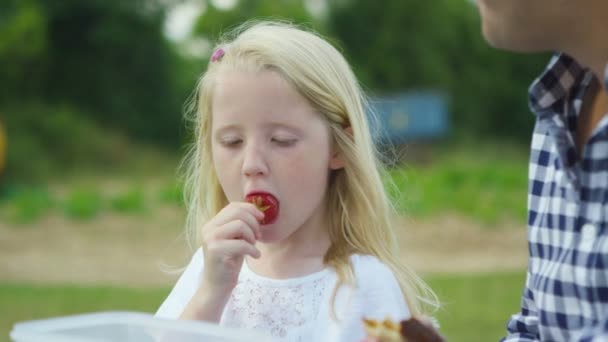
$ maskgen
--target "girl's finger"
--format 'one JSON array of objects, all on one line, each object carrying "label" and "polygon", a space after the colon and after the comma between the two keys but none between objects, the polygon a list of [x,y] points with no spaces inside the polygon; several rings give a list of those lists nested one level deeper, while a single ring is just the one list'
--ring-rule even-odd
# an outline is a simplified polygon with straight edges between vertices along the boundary
[{"label": "girl's finger", "polygon": [[217,228],[213,237],[215,240],[234,239],[243,239],[251,244],[255,244],[256,238],[254,235],[254,231],[249,227],[247,223],[239,219],[237,219]]},{"label": "girl's finger", "polygon": [[220,250],[228,256],[236,257],[240,257],[248,255],[254,258],[259,258],[261,254],[259,250],[255,246],[244,240],[240,239],[233,239],[231,240],[222,240],[218,242],[214,249],[219,252]]},{"label": "girl's finger", "polygon": [[260,238],[261,234],[259,221],[263,218],[263,213],[253,204],[245,202],[232,202],[222,209],[209,223],[216,226],[222,226],[236,219],[239,219],[247,223],[248,225],[253,231],[256,238]]},{"label": "girl's finger", "polygon": [[261,236],[260,225],[260,221],[263,219],[264,215],[256,206],[250,203],[241,203],[245,205],[244,207],[246,211],[247,209],[247,214],[242,216],[242,218],[248,225],[254,234],[256,239],[259,239]]}]

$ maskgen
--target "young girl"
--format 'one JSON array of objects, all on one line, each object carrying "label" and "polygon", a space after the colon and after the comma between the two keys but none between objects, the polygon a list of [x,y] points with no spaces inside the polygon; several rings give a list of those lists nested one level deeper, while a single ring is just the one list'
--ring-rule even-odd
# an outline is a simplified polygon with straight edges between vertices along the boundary
[{"label": "young girl", "polygon": [[157,313],[159,317],[212,321],[224,326],[247,328],[264,332],[279,341],[359,341],[365,337],[362,318],[399,320],[424,314],[425,307],[438,305],[435,295],[416,275],[401,263],[391,220],[396,215],[384,189],[365,111],[364,97],[351,69],[341,54],[327,42],[315,34],[284,23],[264,22],[244,25],[233,33],[234,38],[218,45],[198,86],[193,120],[196,140],[188,160],[190,166],[186,186],[189,201],[188,226],[200,247]]}]

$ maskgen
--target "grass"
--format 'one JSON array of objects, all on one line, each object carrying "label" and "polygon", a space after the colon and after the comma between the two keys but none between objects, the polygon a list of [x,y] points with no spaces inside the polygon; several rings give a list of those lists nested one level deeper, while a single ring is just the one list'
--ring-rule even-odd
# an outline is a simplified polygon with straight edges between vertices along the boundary
[{"label": "grass", "polygon": [[158,197],[161,202],[167,204],[177,205],[182,206],[184,203],[183,188],[183,184],[180,182],[171,182],[162,186],[159,192]]},{"label": "grass", "polygon": [[[43,187],[33,186],[20,188],[5,195],[5,199],[0,198],[0,220],[5,219],[14,224],[24,224],[36,222],[48,214],[57,213],[74,220],[85,221],[95,220],[101,213],[108,211],[123,215],[140,214],[146,214],[148,209],[164,205],[177,206],[183,206],[181,186],[172,183],[171,185],[164,185],[157,196],[147,196],[145,187],[138,185],[133,185],[115,194],[108,194],[98,185],[75,185],[67,187],[65,196],[57,196]],[[98,182],[107,179],[99,177]]]},{"label": "grass", "polygon": [[393,183],[394,187],[387,187],[392,199],[399,210],[410,216],[427,217],[438,213],[453,212],[489,225],[502,221],[522,221],[526,218],[527,180],[527,161],[525,153],[515,147],[487,147],[483,149],[476,147],[460,147],[443,148],[430,164],[407,164],[390,170],[386,178]]},{"label": "grass", "polygon": [[72,190],[63,204],[64,214],[72,219],[87,220],[95,218],[101,210],[103,202],[100,192],[96,188],[80,187]]},{"label": "grass", "polygon": [[[473,342],[478,341],[496,341],[504,334],[506,322],[510,315],[518,310],[520,297],[525,275],[521,273],[501,273],[474,275],[438,275],[428,278],[429,282],[439,295],[445,305],[438,313],[437,317],[441,324],[442,333],[451,341]],[[108,310],[122,310],[154,312],[168,293],[169,289],[137,289],[102,287],[52,286],[38,286],[22,284],[0,284],[0,336],[7,336],[13,324],[20,321],[88,312]]]},{"label": "grass", "polygon": [[4,337],[8,340],[9,333],[14,323],[20,321],[38,319],[96,311],[106,311],[123,310],[149,312],[154,312],[168,293],[169,289],[139,289],[108,287],[54,286],[48,286],[24,284],[0,284],[0,339]]},{"label": "grass", "polygon": [[444,305],[438,312],[437,317],[440,322],[442,333],[447,337],[448,341],[497,341],[505,335],[507,321],[510,315],[519,311],[520,299],[526,275],[522,273],[497,273],[491,274],[469,275],[438,276],[428,279],[430,285],[437,293]]},{"label": "grass", "polygon": [[54,204],[50,193],[46,189],[40,188],[34,189],[26,189],[16,192],[12,200],[12,205],[7,211],[8,220],[17,223],[29,223],[38,220],[49,212],[52,208]]},{"label": "grass", "polygon": [[117,212],[124,213],[133,213],[135,214],[140,213],[144,213],[146,208],[145,197],[144,191],[141,187],[137,186],[127,190],[126,192],[117,195],[110,200],[110,205],[112,209]]}]

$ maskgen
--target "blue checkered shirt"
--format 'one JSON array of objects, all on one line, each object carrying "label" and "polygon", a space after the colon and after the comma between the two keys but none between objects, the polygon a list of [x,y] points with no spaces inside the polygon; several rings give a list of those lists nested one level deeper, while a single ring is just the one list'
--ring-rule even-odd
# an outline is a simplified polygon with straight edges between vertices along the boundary
[{"label": "blue checkered shirt", "polygon": [[[596,80],[588,69],[584,69],[571,58],[565,55],[555,55],[547,69],[530,87],[530,105],[537,118],[532,140],[529,170],[528,215],[528,244],[530,256],[525,289],[523,294],[520,313],[512,316],[507,326],[508,335],[503,341],[608,341],[608,115],[603,118],[579,156],[575,144],[575,136],[578,114],[588,89]],[[602,80],[608,90],[608,67]]]}]

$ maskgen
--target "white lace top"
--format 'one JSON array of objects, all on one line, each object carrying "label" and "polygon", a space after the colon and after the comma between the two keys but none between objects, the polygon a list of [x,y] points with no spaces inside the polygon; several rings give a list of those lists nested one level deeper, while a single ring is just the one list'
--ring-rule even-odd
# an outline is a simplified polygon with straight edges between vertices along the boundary
[{"label": "white lace top", "polygon": [[[396,321],[408,318],[410,314],[397,282],[389,268],[373,256],[354,255],[350,258],[354,268],[357,285],[355,289],[343,285],[337,293],[334,309],[338,320],[331,319],[331,296],[337,281],[337,274],[330,268],[302,277],[287,279],[272,279],[260,276],[251,271],[244,261],[239,280],[225,308],[219,325],[257,330],[273,337],[275,341],[330,341],[359,342],[365,337],[362,321],[362,317],[378,319],[389,317]],[[203,265],[203,252],[199,249],[167,298],[157,311],[156,316],[174,319],[180,315],[200,284]]]}]

